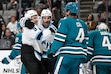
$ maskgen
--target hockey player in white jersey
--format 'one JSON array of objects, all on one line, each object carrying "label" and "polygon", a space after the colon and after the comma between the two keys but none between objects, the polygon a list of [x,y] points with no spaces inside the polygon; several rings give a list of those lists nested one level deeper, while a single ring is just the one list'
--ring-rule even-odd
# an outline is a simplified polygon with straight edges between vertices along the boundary
[{"label": "hockey player in white jersey", "polygon": [[54,34],[57,30],[57,29],[53,23],[54,23],[52,20],[52,12],[48,9],[43,9],[41,13],[41,22],[43,23],[37,26],[43,31],[50,28],[53,28],[54,32],[51,34],[50,38],[46,39],[45,42],[49,45],[45,45],[43,40],[43,42],[42,42],[44,46],[43,52],[44,51],[45,53],[48,49],[50,45],[50,43],[52,43],[54,38]]},{"label": "hockey player in white jersey", "polygon": [[[43,49],[42,61],[41,59],[43,66],[44,66],[46,71],[44,71],[48,74],[48,73],[52,73],[54,65],[54,63],[55,59],[51,59],[47,58],[46,53],[54,39],[54,37],[55,33],[53,32],[50,37],[49,39],[48,37],[46,41],[45,39],[42,43],[43,47],[42,45]],[[52,20],[52,12],[48,9],[43,9],[41,13],[41,23],[43,23],[38,25],[38,26],[42,31],[46,29],[49,29],[50,27],[54,28],[54,29],[56,33],[57,29],[55,26],[54,24],[53,26],[54,22]]]},{"label": "hockey player in white jersey", "polygon": [[[34,10],[30,10],[26,12],[26,18],[28,18],[25,22],[25,24],[23,28],[22,43],[21,58],[21,59],[23,63],[26,67],[28,69],[29,73],[34,74],[42,74],[43,71],[40,70],[42,69],[41,66],[42,68],[41,63],[41,56],[43,52],[41,49],[42,46],[40,42],[41,41],[41,42],[48,38],[49,35],[53,32],[54,32],[54,29],[51,27],[48,29],[42,31],[41,29],[40,31],[40,27],[39,29],[37,25],[38,19],[38,15],[36,11]],[[36,58],[34,52],[35,50],[37,54],[36,53]],[[38,41],[39,39],[40,41]]]}]

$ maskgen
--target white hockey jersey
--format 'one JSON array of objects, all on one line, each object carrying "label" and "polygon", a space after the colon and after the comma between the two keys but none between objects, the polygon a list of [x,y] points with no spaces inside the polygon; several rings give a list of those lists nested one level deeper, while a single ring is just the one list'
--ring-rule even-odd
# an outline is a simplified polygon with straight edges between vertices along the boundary
[{"label": "white hockey jersey", "polygon": [[[50,46],[54,39],[54,35],[56,34],[52,33],[46,37],[41,43],[42,44],[42,48],[43,52],[46,52],[50,47]],[[46,28],[42,25],[38,25],[39,28],[43,31],[48,29],[52,26],[54,26],[51,22],[50,25]],[[57,28],[56,29],[57,31]]]},{"label": "white hockey jersey", "polygon": [[38,35],[43,31],[39,30],[39,28],[35,25],[33,29],[28,29],[27,27],[23,27],[22,41],[22,44],[25,44],[33,46],[35,50],[36,50],[40,53],[42,53],[42,51],[40,47],[39,42],[36,38],[37,36]]}]

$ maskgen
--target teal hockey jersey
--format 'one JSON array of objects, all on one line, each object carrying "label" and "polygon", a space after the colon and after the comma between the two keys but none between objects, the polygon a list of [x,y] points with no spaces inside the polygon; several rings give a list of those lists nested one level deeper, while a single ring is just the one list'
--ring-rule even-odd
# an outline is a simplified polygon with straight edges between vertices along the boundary
[{"label": "teal hockey jersey", "polygon": [[88,56],[89,54],[88,58],[91,58],[92,63],[98,65],[96,64],[101,65],[111,65],[111,33],[104,31],[95,30],[90,32],[89,33],[88,48]]},{"label": "teal hockey jersey", "polygon": [[21,49],[22,44],[21,46],[22,42],[22,32],[21,32],[17,34],[15,40],[15,44],[13,48],[14,49]]},{"label": "teal hockey jersey", "polygon": [[22,32],[21,32],[17,34],[15,39],[15,43],[9,56],[12,60],[16,58],[14,57],[18,57],[16,56],[20,55],[21,48],[22,44]]},{"label": "teal hockey jersey", "polygon": [[[8,64],[10,61],[11,60],[15,59],[18,55],[20,55],[22,43],[22,32],[19,32],[16,36],[15,41],[14,48],[13,46],[11,53],[7,56],[10,58],[4,57],[2,61],[4,61],[4,64]],[[21,72],[20,74],[26,74],[26,70],[24,65],[22,63]]]},{"label": "teal hockey jersey", "polygon": [[[21,41],[22,39],[21,38],[22,38],[22,33],[17,34],[16,37],[17,39],[12,49],[12,51],[10,52],[10,54],[8,55],[8,59],[6,57],[3,59],[3,61],[7,59],[7,61],[5,61],[4,63],[7,63],[7,64],[10,62],[10,60],[12,60],[15,59],[17,56],[20,55],[20,50],[22,45],[21,45]],[[7,63],[8,62],[8,63]]]},{"label": "teal hockey jersey", "polygon": [[69,17],[68,17],[61,19],[59,22],[58,29],[57,33],[55,33],[54,41],[53,42],[50,49],[47,53],[54,53],[56,57],[56,55],[62,55],[67,57],[78,58],[85,58],[86,60],[87,52],[86,54],[87,49],[85,48],[87,48],[86,44],[86,40],[85,39],[87,35],[87,26],[84,21],[80,20],[82,19],[77,19]]}]

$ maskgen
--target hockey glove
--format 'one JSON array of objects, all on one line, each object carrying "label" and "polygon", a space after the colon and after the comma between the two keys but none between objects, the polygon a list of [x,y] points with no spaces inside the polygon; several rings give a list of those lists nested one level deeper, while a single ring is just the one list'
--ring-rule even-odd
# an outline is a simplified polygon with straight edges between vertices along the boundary
[{"label": "hockey glove", "polygon": [[54,33],[57,32],[57,27],[53,25],[51,25],[49,29],[50,31]]},{"label": "hockey glove", "polygon": [[25,26],[26,27],[30,29],[32,29],[34,27],[34,23],[30,21],[32,20],[28,19],[27,21],[26,19]]},{"label": "hockey glove", "polygon": [[54,57],[54,53],[49,53],[48,56],[48,58],[53,58]]},{"label": "hockey glove", "polygon": [[2,63],[5,64],[9,64],[11,60],[9,57],[5,57],[4,59],[3,57]]}]

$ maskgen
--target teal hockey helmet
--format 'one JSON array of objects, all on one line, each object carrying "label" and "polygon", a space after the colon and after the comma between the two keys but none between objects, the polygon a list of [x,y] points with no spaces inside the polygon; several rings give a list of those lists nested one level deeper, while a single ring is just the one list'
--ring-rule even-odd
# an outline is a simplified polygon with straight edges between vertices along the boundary
[{"label": "teal hockey helmet", "polygon": [[79,11],[79,5],[75,2],[70,2],[66,4],[65,8],[66,12],[68,10],[72,13],[73,13],[77,14]]}]

